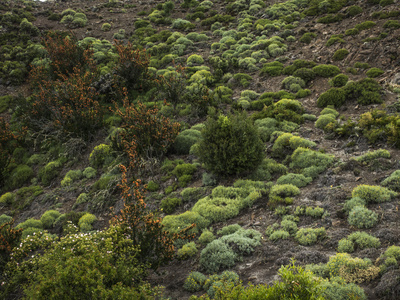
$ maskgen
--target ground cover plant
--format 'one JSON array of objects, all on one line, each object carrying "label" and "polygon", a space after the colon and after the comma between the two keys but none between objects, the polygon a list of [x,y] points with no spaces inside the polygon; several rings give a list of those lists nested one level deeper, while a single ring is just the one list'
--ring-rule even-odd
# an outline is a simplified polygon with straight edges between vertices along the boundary
[{"label": "ground cover plant", "polygon": [[92,0],[88,3],[69,0],[54,3],[26,0],[0,2],[0,299],[64,298],[129,299],[224,299],[228,298],[305,299],[398,299],[398,208],[400,142],[398,58],[398,10],[393,0],[343,1],[291,0],[274,3],[259,0],[171,1],[116,1]]}]

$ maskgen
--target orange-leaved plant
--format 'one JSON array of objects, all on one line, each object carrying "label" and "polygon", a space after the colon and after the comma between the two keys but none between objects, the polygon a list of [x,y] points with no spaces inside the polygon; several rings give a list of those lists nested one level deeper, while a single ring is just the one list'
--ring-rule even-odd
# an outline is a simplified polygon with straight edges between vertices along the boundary
[{"label": "orange-leaved plant", "polygon": [[12,250],[20,241],[23,229],[14,229],[13,226],[14,220],[10,220],[12,221],[4,223],[0,226],[0,270],[3,270],[3,268],[9,259]]},{"label": "orange-leaved plant", "polygon": [[173,259],[175,252],[174,242],[178,239],[189,239],[195,237],[187,232],[196,225],[193,224],[177,233],[172,234],[164,230],[161,217],[158,216],[157,213],[149,210],[144,200],[145,189],[140,180],[133,181],[133,185],[129,185],[126,174],[128,169],[121,164],[122,180],[119,186],[124,203],[124,208],[111,219],[111,224],[121,227],[124,233],[133,241],[133,245],[140,247],[140,252],[137,258],[142,262],[149,265],[151,269],[155,270],[162,265],[167,263]]}]

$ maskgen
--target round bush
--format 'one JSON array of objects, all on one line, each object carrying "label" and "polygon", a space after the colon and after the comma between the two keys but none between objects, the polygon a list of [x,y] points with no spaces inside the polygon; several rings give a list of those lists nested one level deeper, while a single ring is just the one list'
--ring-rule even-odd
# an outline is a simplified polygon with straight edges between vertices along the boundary
[{"label": "round bush", "polygon": [[192,271],[186,279],[183,287],[186,291],[193,292],[197,292],[201,290],[206,280],[207,279],[205,275],[199,272],[194,271],[193,273]]},{"label": "round bush", "polygon": [[200,141],[198,150],[200,159],[205,165],[208,170],[218,175],[225,176],[236,174],[242,174],[254,170],[262,160],[264,156],[264,145],[259,136],[257,128],[247,116],[248,115],[242,113],[233,115],[223,116],[216,118],[210,118],[206,121],[204,130],[202,132],[203,139]]},{"label": "round bush", "polygon": [[328,124],[329,124],[336,121],[336,119],[334,115],[330,114],[323,114],[325,115],[321,115],[315,123],[315,127],[318,128],[322,129],[324,130]]},{"label": "round bush", "polygon": [[346,95],[345,91],[341,88],[332,88],[325,92],[325,93],[321,94],[317,101],[318,108],[319,107],[325,107],[329,105],[332,105],[337,108],[342,106],[346,100]]},{"label": "round bush", "polygon": [[383,74],[384,72],[384,71],[378,68],[372,67],[374,68],[369,69],[366,73],[366,75],[370,78],[374,78],[379,76]]},{"label": "round bush", "polygon": [[201,136],[201,132],[197,130],[192,129],[188,129],[179,133],[174,142],[173,147],[174,151],[178,154],[189,154],[190,149],[192,145],[193,145],[198,141],[200,140]]},{"label": "round bush", "polygon": [[349,53],[350,52],[346,49],[340,49],[338,50],[337,50],[334,54],[332,58],[334,59],[332,60],[338,61],[343,60]]},{"label": "round bush", "polygon": [[392,197],[397,195],[397,193],[386,188],[380,186],[360,185],[356,187],[355,187],[352,192],[352,197],[359,197],[363,199],[368,203],[379,203],[386,202],[390,201]]},{"label": "round bush", "polygon": [[55,210],[48,210],[42,215],[40,220],[42,223],[44,228],[47,229],[52,228],[53,225],[55,221],[61,214],[61,213]]},{"label": "round bush", "polygon": [[348,81],[348,76],[343,74],[339,74],[337,75],[329,81],[329,84],[333,87],[341,87],[345,85]]},{"label": "round bush", "polygon": [[221,240],[214,240],[205,247],[202,251],[200,257],[200,265],[209,273],[214,273],[219,271],[219,269],[232,267],[235,263],[235,260],[237,256],[234,251]]},{"label": "round bush", "polygon": [[371,228],[376,225],[378,221],[378,217],[376,213],[364,207],[360,206],[355,206],[350,212],[348,218],[348,220],[349,224],[358,228]]}]

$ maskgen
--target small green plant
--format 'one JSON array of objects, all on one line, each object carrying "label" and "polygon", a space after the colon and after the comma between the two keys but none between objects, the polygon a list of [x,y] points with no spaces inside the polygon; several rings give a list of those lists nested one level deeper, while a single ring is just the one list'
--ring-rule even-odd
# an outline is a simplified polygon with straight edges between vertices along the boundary
[{"label": "small green plant", "polygon": [[356,227],[361,229],[364,228],[370,228],[374,227],[377,223],[378,221],[378,217],[376,213],[362,206],[356,206],[352,208],[352,209],[349,213],[348,220],[349,224]]},{"label": "small green plant", "polygon": [[301,42],[306,44],[310,44],[313,38],[315,38],[317,35],[315,33],[311,32],[307,32],[302,35],[302,37],[298,40]]},{"label": "small green plant", "polygon": [[292,197],[296,196],[300,194],[300,191],[298,187],[292,184],[283,184],[281,185],[277,184],[272,187],[269,194],[269,205],[273,207],[277,206],[279,204],[291,204],[293,201]]},{"label": "small green plant", "polygon": [[220,230],[216,233],[219,235],[223,235],[221,236],[232,234],[241,229],[242,227],[240,225],[236,224],[232,224],[232,225],[225,226]]},{"label": "small green plant", "polygon": [[88,232],[92,230],[92,225],[97,219],[98,218],[94,215],[89,213],[86,213],[79,219],[78,224],[79,227],[81,232]]},{"label": "small green plant", "polygon": [[293,168],[301,169],[301,173],[308,177],[317,178],[318,174],[324,171],[332,164],[334,160],[334,156],[327,154],[315,151],[301,147],[299,147],[292,153],[290,167]]},{"label": "small green plant", "polygon": [[386,188],[380,186],[360,185],[353,189],[352,193],[352,197],[359,197],[363,199],[368,203],[378,203],[387,202],[391,200],[391,198],[397,196],[397,193]]},{"label": "small green plant", "polygon": [[179,259],[186,259],[195,255],[198,251],[196,244],[194,242],[190,242],[182,246],[182,248],[178,250],[177,255]]},{"label": "small green plant", "polygon": [[198,240],[202,245],[206,245],[215,240],[215,236],[211,230],[205,229],[204,229]]},{"label": "small green plant", "polygon": [[278,178],[276,183],[280,185],[285,184],[292,184],[296,186],[297,187],[303,187],[310,183],[312,180],[312,178],[310,177],[306,177],[302,174],[299,174],[289,173],[287,174],[282,176]]},{"label": "small green plant", "polygon": [[174,212],[176,207],[182,204],[182,199],[174,197],[175,198],[166,198],[161,201],[161,203],[160,207],[166,214],[170,214]]},{"label": "small green plant", "polygon": [[331,114],[322,114],[324,115],[320,115],[318,119],[315,123],[315,127],[318,128],[323,129],[321,130],[326,130],[326,129],[328,125],[331,126],[331,124],[335,124],[336,120],[336,119],[335,115]]},{"label": "small green plant", "polygon": [[194,293],[192,292],[197,292],[201,290],[207,278],[204,274],[200,273],[201,272],[193,271],[195,272],[191,272],[186,279],[183,287],[185,290]]},{"label": "small green plant", "polygon": [[299,244],[307,246],[312,245],[313,245],[318,242],[317,241],[322,239],[326,237],[326,232],[325,228],[321,227],[322,228],[314,228],[316,229],[310,228],[302,228],[298,230],[295,236],[295,238],[298,242]]},{"label": "small green plant", "polygon": [[383,74],[384,72],[384,71],[378,68],[372,67],[374,68],[369,69],[366,73],[366,75],[370,78],[375,78]]},{"label": "small green plant", "polygon": [[320,64],[312,68],[312,69],[317,76],[326,77],[332,77],[337,75],[340,73],[340,69],[337,66],[331,65]]},{"label": "small green plant", "polygon": [[326,107],[330,105],[331,105],[337,108],[341,107],[345,102],[346,100],[346,95],[345,91],[341,88],[330,88],[329,90],[321,94],[317,101],[318,108],[319,107]]},{"label": "small green plant", "polygon": [[338,50],[334,53],[334,54],[332,58],[335,61],[339,61],[344,59],[350,52],[346,49],[340,49]]},{"label": "small green plant", "polygon": [[359,232],[359,231],[351,234],[346,238],[340,240],[338,246],[338,252],[344,252],[351,253],[356,249],[378,248],[381,244],[378,238],[372,236],[365,232]]},{"label": "small green plant", "polygon": [[354,207],[358,206],[365,207],[367,203],[365,200],[359,197],[354,197],[346,201],[343,207],[343,208],[348,214]]},{"label": "small green plant", "polygon": [[87,167],[87,169],[86,167],[82,173],[85,178],[89,179],[94,178],[97,174],[97,173],[96,169],[95,169],[91,167]]},{"label": "small green plant", "polygon": [[288,239],[290,236],[289,232],[288,232],[284,230],[275,230],[269,237],[269,239],[272,241],[276,241],[280,239]]},{"label": "small green plant", "polygon": [[383,180],[381,184],[386,187],[390,189],[395,191],[400,192],[400,170],[396,170],[387,178],[384,180]]},{"label": "small green plant", "polygon": [[339,74],[337,75],[329,81],[329,84],[333,87],[343,87],[348,81],[348,76],[343,74]]},{"label": "small green plant", "polygon": [[46,229],[51,229],[56,220],[61,214],[61,213],[55,210],[48,210],[42,215],[40,220],[43,225],[43,227]]},{"label": "small green plant", "polygon": [[103,23],[101,27],[101,30],[107,32],[105,31],[110,31],[111,29],[111,24],[107,23]]}]

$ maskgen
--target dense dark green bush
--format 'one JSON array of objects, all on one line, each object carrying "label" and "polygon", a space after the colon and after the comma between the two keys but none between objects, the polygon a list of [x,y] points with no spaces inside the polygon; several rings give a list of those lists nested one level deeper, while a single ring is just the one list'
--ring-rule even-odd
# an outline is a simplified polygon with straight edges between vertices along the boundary
[{"label": "dense dark green bush", "polygon": [[318,108],[319,107],[326,107],[330,105],[331,105],[337,108],[341,107],[345,102],[346,100],[346,95],[345,91],[341,88],[330,88],[329,90],[321,94],[317,101]]},{"label": "dense dark green bush", "polygon": [[272,77],[281,75],[281,74],[283,70],[283,65],[281,62],[277,61],[272,61],[274,62],[266,63],[264,64],[260,72],[260,75],[262,75],[266,74]]},{"label": "dense dark green bush", "polygon": [[299,124],[301,124],[305,121],[302,115],[304,113],[304,109],[300,101],[288,99],[283,99],[266,107],[261,111],[252,115],[253,119],[257,120],[258,119],[270,118],[274,118],[278,121],[287,121]]},{"label": "dense dark green bush", "polygon": [[337,75],[329,81],[329,84],[333,87],[343,87],[348,81],[348,76],[343,74],[339,74]]},{"label": "dense dark green bush", "polygon": [[369,69],[366,73],[366,75],[370,78],[374,78],[379,76],[383,74],[384,72],[384,71],[378,68],[372,67],[374,68]]},{"label": "dense dark green bush", "polygon": [[252,171],[260,163],[264,156],[264,146],[259,136],[257,129],[247,115],[242,113],[233,115],[223,116],[216,118],[209,118],[206,122],[202,134],[203,139],[199,143],[198,153],[201,161],[205,163],[207,169],[216,174],[224,176]]},{"label": "dense dark green bush", "polygon": [[358,103],[364,105],[375,104],[379,104],[383,102],[381,94],[382,88],[374,79],[366,78],[356,82],[351,82],[346,85],[343,89],[345,91],[347,100],[357,100]]},{"label": "dense dark green bush", "polygon": [[343,60],[349,53],[350,52],[346,49],[341,49],[337,50],[334,54],[332,58],[333,60],[338,61]]},{"label": "dense dark green bush", "polygon": [[306,84],[315,79],[316,75],[312,69],[308,68],[300,68],[293,72],[293,76],[296,77],[298,77],[304,80]]},{"label": "dense dark green bush", "polygon": [[332,65],[328,65],[323,64],[313,67],[312,69],[317,76],[326,77],[332,77],[340,73],[340,69],[336,66]]},{"label": "dense dark green bush", "polygon": [[317,35],[315,33],[311,32],[307,32],[302,35],[302,37],[298,40],[301,42],[306,44],[310,44],[313,38],[315,38]]}]

